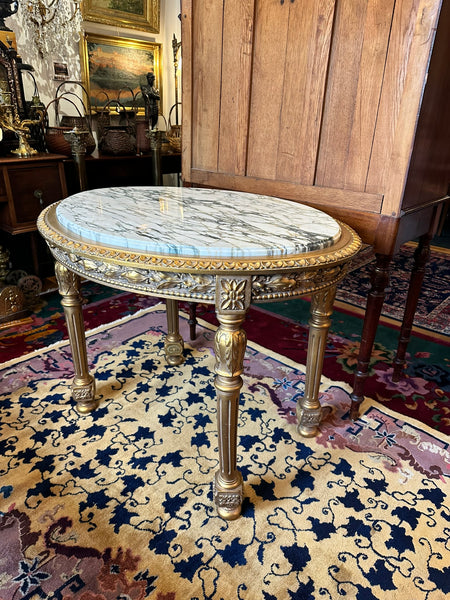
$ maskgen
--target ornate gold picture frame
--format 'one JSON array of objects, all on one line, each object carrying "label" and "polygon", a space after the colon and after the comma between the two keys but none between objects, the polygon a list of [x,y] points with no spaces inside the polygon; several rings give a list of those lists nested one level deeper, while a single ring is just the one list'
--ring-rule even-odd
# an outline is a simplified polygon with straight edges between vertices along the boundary
[{"label": "ornate gold picture frame", "polygon": [[[161,52],[161,44],[147,41],[85,33],[81,43],[81,61],[83,82],[88,94],[90,105],[93,110],[103,107],[111,100],[118,100],[126,107],[138,107],[139,112],[144,112],[144,100],[141,93],[141,85],[147,84],[147,73],[151,72],[155,73],[155,87],[159,89],[160,96],[162,101]],[[131,95],[131,90],[136,98],[133,102]]]},{"label": "ornate gold picture frame", "polygon": [[91,21],[119,27],[131,28],[154,33],[159,33],[160,29],[160,0],[83,0],[82,5],[83,19],[87,21]]}]

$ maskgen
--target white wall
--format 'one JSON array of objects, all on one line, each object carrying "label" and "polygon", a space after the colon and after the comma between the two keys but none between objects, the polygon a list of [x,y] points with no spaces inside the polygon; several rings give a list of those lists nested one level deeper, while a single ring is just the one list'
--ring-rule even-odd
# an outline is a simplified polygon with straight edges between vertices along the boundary
[{"label": "white wall", "polygon": [[[53,62],[66,62],[69,67],[69,79],[81,82],[80,46],[76,40],[67,46],[61,44],[50,56],[40,57],[33,40],[31,31],[27,30],[22,17],[25,6],[25,1],[19,2],[19,9],[17,14],[7,18],[6,24],[16,34],[17,50],[24,63],[31,64],[34,68],[34,75],[37,81],[41,100],[46,105],[54,98],[56,89],[61,82],[53,80]],[[178,41],[181,39],[181,23],[178,17],[180,10],[180,0],[160,0],[161,9],[159,34],[151,34],[131,29],[125,29],[87,22],[83,22],[83,28],[86,32],[150,41],[162,44],[162,90],[163,102],[162,111],[167,120],[170,107],[175,103],[175,91],[173,62],[172,39],[174,32]],[[24,78],[26,100],[30,100],[33,90],[32,79],[25,73]],[[79,92],[80,88],[74,87],[73,91]],[[181,85],[178,92],[181,96]],[[61,0],[66,3],[70,0]]]}]

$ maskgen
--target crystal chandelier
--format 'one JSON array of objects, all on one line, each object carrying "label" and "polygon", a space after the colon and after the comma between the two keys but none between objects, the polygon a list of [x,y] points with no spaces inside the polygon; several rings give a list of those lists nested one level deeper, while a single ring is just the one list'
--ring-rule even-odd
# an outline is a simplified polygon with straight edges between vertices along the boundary
[{"label": "crystal chandelier", "polygon": [[58,49],[79,41],[82,18],[80,4],[82,0],[25,0],[23,14],[24,24],[32,34],[37,49],[42,59]]}]

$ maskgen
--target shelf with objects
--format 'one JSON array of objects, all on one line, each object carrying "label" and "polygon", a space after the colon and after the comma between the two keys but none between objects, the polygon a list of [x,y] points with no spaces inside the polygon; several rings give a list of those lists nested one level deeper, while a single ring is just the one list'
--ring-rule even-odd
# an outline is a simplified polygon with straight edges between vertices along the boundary
[{"label": "shelf with objects", "polygon": [[[39,296],[42,288],[41,274],[52,268],[49,254],[36,231],[36,218],[42,208],[67,195],[62,161],[63,157],[45,153],[43,133],[44,107],[40,101],[32,66],[24,63],[18,53],[14,32],[5,27],[4,16],[0,25],[0,266],[0,323],[27,314]],[[25,100],[23,77],[32,77],[35,92],[29,101]]]},{"label": "shelf with objects", "polygon": [[[0,284],[9,298],[1,303],[0,318],[14,318],[23,312],[24,300],[20,292],[27,292],[26,307],[33,306],[32,290],[36,300],[49,278],[53,277],[53,263],[46,247],[36,230],[36,218],[44,207],[80,190],[116,186],[158,185],[164,183],[180,185],[181,159],[180,144],[171,142],[166,120],[159,112],[159,104],[156,103],[157,117],[150,125],[148,109],[135,110],[136,94],[131,91],[131,103],[127,97],[128,89],[121,90],[116,100],[104,102],[100,107],[91,107],[86,90],[80,82],[65,80],[58,85],[53,99],[45,106],[39,101],[39,93],[32,66],[23,64],[17,53],[14,32],[7,30],[8,47],[0,40],[0,127],[3,135],[0,144],[0,255],[2,264]],[[30,101],[25,100],[23,81],[24,77],[30,77],[35,86]]]},{"label": "shelf with objects", "polygon": [[[165,175],[174,175],[175,179],[169,182],[178,186],[181,170],[181,153],[180,144],[174,144],[170,138],[166,120],[159,110],[158,93],[150,94],[149,89],[154,82],[149,77],[149,83],[136,93],[129,88],[119,90],[116,98],[109,98],[106,94],[92,106],[87,99],[88,128],[97,140],[97,147],[92,151],[83,152],[78,149],[78,145],[82,139],[81,132],[77,132],[70,145],[64,151],[68,157],[65,163],[65,172],[69,194],[82,190],[132,185],[162,185]],[[145,109],[141,108],[138,102],[138,94],[144,97]],[[85,90],[85,98],[89,97]]]}]

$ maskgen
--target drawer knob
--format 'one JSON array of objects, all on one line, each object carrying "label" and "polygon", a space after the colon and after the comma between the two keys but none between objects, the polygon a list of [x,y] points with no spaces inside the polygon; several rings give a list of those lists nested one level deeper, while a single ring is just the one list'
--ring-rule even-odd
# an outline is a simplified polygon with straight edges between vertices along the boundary
[{"label": "drawer knob", "polygon": [[39,189],[36,189],[33,194],[39,201],[39,202],[42,208],[44,206],[43,193],[43,191]]}]

